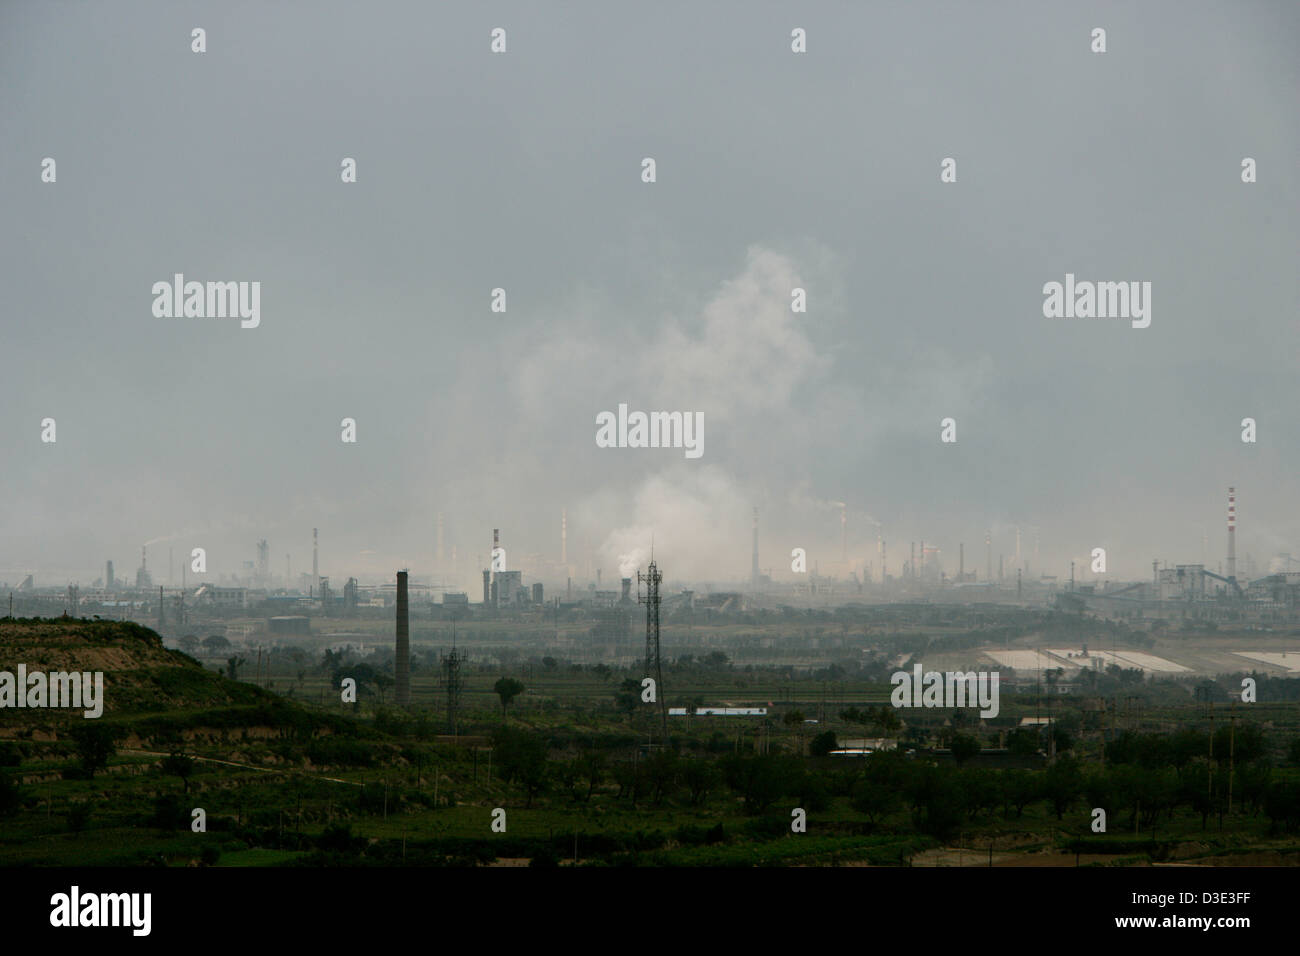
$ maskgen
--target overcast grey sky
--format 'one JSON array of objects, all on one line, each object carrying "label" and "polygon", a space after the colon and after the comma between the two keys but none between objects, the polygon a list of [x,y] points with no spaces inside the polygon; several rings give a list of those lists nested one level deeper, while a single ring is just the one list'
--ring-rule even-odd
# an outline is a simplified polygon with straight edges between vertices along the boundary
[{"label": "overcast grey sky", "polygon": [[[309,568],[312,526],[322,529],[322,574],[376,576],[431,569],[436,512],[470,570],[499,526],[508,549],[558,558],[560,508],[568,508],[571,560],[595,554],[607,577],[650,536],[670,581],[747,578],[751,506],[763,510],[763,567],[787,571],[792,546],[826,562],[839,556],[839,500],[849,504],[851,553],[874,563],[879,520],[896,574],[912,539],[938,545],[951,572],[959,541],[981,571],[985,528],[1010,557],[1016,526],[1039,530],[1049,574],[1103,545],[1114,576],[1147,576],[1153,557],[1175,562],[1222,561],[1226,486],[1239,488],[1239,555],[1300,551],[1297,359],[1300,6],[1292,2],[1156,3],[44,3],[0,2],[0,275],[5,293],[0,352],[0,580],[88,584],[110,557],[127,576],[151,539],[151,566],[204,545],[213,574],[235,571],[267,537],[275,573]],[[594,416],[619,406],[704,412],[704,457],[688,461],[678,449],[597,449]],[[1082,279],[1152,282],[1152,322],[1044,318],[1042,285],[1070,272]],[[188,279],[261,281],[261,322],[153,317],[151,286],[179,271]],[[956,418],[958,443],[940,444],[939,420]],[[807,288],[808,314],[790,312],[792,286]],[[490,30],[507,29],[508,53],[489,53]],[[1240,442],[1241,419],[1258,420],[1258,444]],[[358,160],[358,183],[340,182],[342,157]],[[508,313],[489,312],[492,288],[507,289]],[[358,443],[340,442],[341,418],[357,419]],[[957,183],[940,184],[939,162],[956,158]],[[807,29],[807,54],[790,52],[792,28]],[[1258,183],[1240,182],[1244,156],[1258,161]],[[1090,52],[1092,28],[1107,29],[1107,53]],[[40,442],[42,418],[57,419],[57,443]],[[191,53],[191,28],[207,30],[207,53]],[[656,158],[658,182],[640,182],[645,156]],[[57,183],[40,182],[45,156],[57,160]]]}]

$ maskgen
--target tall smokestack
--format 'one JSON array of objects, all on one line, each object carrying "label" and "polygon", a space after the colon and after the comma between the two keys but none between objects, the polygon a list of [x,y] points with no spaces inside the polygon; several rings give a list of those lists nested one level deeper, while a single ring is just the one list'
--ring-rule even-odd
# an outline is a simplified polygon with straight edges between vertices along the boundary
[{"label": "tall smokestack", "polygon": [[991,531],[986,533],[986,580],[991,582],[993,578],[992,573],[991,540]]},{"label": "tall smokestack", "polygon": [[921,541],[920,560],[920,570],[922,578],[924,577],[925,567],[925,553],[924,540]]},{"label": "tall smokestack", "polygon": [[1235,581],[1236,575],[1235,524],[1235,487],[1229,487],[1228,494],[1227,529],[1228,537],[1227,575],[1230,579]]},{"label": "tall smokestack", "polygon": [[490,570],[485,569],[482,573],[483,579],[483,589],[482,602],[485,607],[490,604],[490,580],[491,582]]},{"label": "tall smokestack", "polygon": [[440,570],[444,560],[444,516],[442,512],[437,512],[436,539],[436,559]]},{"label": "tall smokestack", "polygon": [[752,586],[758,587],[760,574],[759,567],[758,536],[758,508],[754,506],[753,511],[752,544],[751,579]]},{"label": "tall smokestack", "polygon": [[626,604],[631,603],[630,595],[631,583],[631,577],[624,577],[622,580],[622,588],[621,603]]},{"label": "tall smokestack", "polygon": [[916,565],[915,542],[910,542],[910,557],[908,571],[908,576],[915,578],[917,570]]},{"label": "tall smokestack", "polygon": [[395,682],[396,702],[398,707],[410,707],[410,670],[408,587],[408,571],[398,571],[396,583],[396,637],[395,660]]},{"label": "tall smokestack", "polygon": [[491,573],[489,590],[491,599],[490,603],[494,606],[498,606],[499,596],[495,575],[497,564],[497,556],[499,552],[499,529],[493,528],[493,545],[489,565],[489,569]]},{"label": "tall smokestack", "polygon": [[312,587],[316,586],[319,582],[318,553],[318,529],[313,528],[313,547],[312,570]]},{"label": "tall smokestack", "polygon": [[885,541],[882,537],[880,544],[881,554],[881,583],[884,584],[887,579],[887,546]]},{"label": "tall smokestack", "polygon": [[562,509],[561,520],[561,564],[567,568],[568,561],[567,558],[567,509]]}]

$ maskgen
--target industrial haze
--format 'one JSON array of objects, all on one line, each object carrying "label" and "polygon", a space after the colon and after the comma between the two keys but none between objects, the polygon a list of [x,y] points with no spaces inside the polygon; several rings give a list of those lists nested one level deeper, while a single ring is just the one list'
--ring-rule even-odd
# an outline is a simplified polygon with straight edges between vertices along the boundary
[{"label": "industrial haze", "polygon": [[[130,579],[146,542],[155,582],[179,585],[192,548],[206,549],[208,583],[244,578],[264,538],[270,575],[294,584],[311,565],[313,528],[320,528],[320,575],[389,584],[397,567],[477,599],[496,527],[510,568],[553,589],[635,574],[653,551],[671,586],[722,587],[751,583],[752,508],[759,508],[760,574],[792,583],[791,550],[803,547],[812,576],[878,582],[883,538],[889,574],[901,577],[915,542],[941,582],[957,576],[960,544],[977,582],[997,567],[1092,582],[1151,579],[1151,561],[1224,568],[1226,488],[1238,489],[1238,575],[1288,569],[1300,546],[1295,368],[1298,132],[1293,122],[1300,9],[1286,2],[1208,9],[1167,2],[1104,11],[1112,49],[1091,61],[1080,42],[1094,14],[1018,3],[999,16],[977,6],[817,5],[799,12],[811,53],[789,55],[790,14],[778,4],[563,5],[563,16],[534,5],[390,5],[390,15],[360,19],[347,4],[209,6],[198,23],[164,3],[97,6],[5,3],[0,14],[0,193],[5,311],[0,392],[4,503],[0,511],[0,582],[91,586],[109,558]],[[1043,285],[1065,277],[1150,282],[1151,325],[1043,317]],[[708,440],[698,460],[671,449],[597,447],[596,416],[619,406],[703,413]],[[154,316],[151,286],[172,276],[261,282],[261,323]],[[484,55],[496,19],[510,23],[509,55]],[[185,38],[193,24],[207,28],[209,51],[194,64]],[[38,179],[43,156],[58,159],[57,185]],[[1240,182],[1243,156],[1259,161],[1259,182]],[[357,183],[340,183],[342,158],[357,158]],[[940,184],[939,162],[957,159],[957,182]],[[641,158],[656,158],[658,182],[640,181]],[[1107,549],[1107,573],[1088,570],[1094,547]],[[807,313],[791,312],[794,287],[807,289]],[[44,418],[57,419],[57,442],[40,442]],[[355,419],[357,442],[339,441],[342,419]],[[1258,421],[1258,442],[1240,440],[1245,417]],[[488,307],[496,287],[508,292],[506,313]],[[946,417],[956,419],[956,443],[939,441]],[[561,562],[561,512],[567,513],[567,561]]]}]

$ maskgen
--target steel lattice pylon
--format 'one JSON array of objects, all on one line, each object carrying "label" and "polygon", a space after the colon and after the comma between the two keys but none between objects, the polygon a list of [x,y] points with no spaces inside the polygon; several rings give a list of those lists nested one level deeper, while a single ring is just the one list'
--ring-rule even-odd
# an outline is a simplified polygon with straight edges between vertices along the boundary
[{"label": "steel lattice pylon", "polygon": [[647,594],[643,597],[638,593],[638,601],[647,605],[647,620],[645,662],[647,676],[654,677],[656,697],[660,709],[663,733],[663,743],[667,743],[667,720],[666,699],[663,686],[660,635],[660,600],[659,587],[662,580],[662,576],[653,560],[649,564],[648,573],[638,572],[638,592],[641,581],[647,583]]},{"label": "steel lattice pylon", "polygon": [[460,668],[466,656],[461,654],[454,647],[449,655],[443,655],[441,660],[442,678],[447,697],[447,721],[448,733],[454,736],[458,733],[457,726],[458,714],[462,685],[462,679],[460,675]]}]

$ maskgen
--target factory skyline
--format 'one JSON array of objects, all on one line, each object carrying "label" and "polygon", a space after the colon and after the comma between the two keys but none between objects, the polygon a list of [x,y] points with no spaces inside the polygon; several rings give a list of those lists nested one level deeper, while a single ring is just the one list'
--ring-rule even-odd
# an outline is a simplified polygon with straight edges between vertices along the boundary
[{"label": "factory skyline", "polygon": [[[840,546],[805,549],[800,561],[787,562],[782,542],[760,547],[760,508],[750,506],[749,572],[742,573],[738,560],[707,578],[674,575],[675,586],[714,591],[741,590],[756,599],[822,592],[823,600],[891,600],[948,593],[954,601],[988,599],[978,592],[989,588],[1023,601],[1025,594],[1068,592],[1107,593],[1112,587],[1131,590],[1149,579],[1155,599],[1175,589],[1185,596],[1211,597],[1219,590],[1244,599],[1253,581],[1279,575],[1287,578],[1300,572],[1300,563],[1288,551],[1237,560],[1237,486],[1229,486],[1222,557],[1209,553],[1210,535],[1203,537],[1201,554],[1157,554],[1144,563],[1150,573],[1122,573],[1103,541],[1098,548],[1079,547],[1068,564],[1041,564],[1039,532],[1034,528],[1032,552],[1022,552],[1023,528],[1014,527],[998,535],[985,531],[985,570],[967,566],[965,540],[957,540],[955,568],[949,543],[935,544],[935,538],[907,541],[906,560],[890,572],[887,557],[890,539],[878,521],[863,522],[872,535],[849,539],[849,506],[835,501]],[[594,552],[569,563],[568,508],[558,509],[557,537],[551,555],[508,547],[500,528],[494,528],[486,560],[448,560],[444,550],[445,514],[438,512],[430,558],[421,564],[409,563],[411,581],[431,597],[501,609],[541,606],[551,600],[575,601],[598,594],[615,595],[612,585],[621,579],[625,600],[629,580],[645,566],[649,548],[639,548],[607,564]],[[102,575],[86,581],[27,572],[0,585],[19,594],[64,587],[84,593],[164,590],[186,594],[197,603],[224,589],[263,594],[296,594],[327,603],[391,581],[389,570],[367,575],[344,557],[334,557],[325,570],[340,567],[333,580],[347,579],[342,592],[320,568],[320,528],[311,528],[312,574],[290,575],[292,552],[286,553],[285,576],[272,572],[267,538],[256,539],[251,557],[227,572],[211,555],[206,573],[189,573],[189,557],[183,554],[178,573],[171,545],[167,570],[149,567],[149,544],[142,547],[133,587],[117,576],[112,558],[105,561]],[[404,599],[409,572],[403,571],[399,588]],[[1011,552],[998,548],[994,565],[994,537]]]}]

